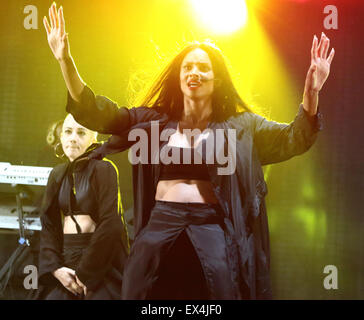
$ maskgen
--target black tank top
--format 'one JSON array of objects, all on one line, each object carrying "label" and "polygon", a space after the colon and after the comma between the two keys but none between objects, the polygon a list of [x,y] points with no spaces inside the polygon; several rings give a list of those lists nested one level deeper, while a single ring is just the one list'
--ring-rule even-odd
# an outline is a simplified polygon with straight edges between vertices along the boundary
[{"label": "black tank top", "polygon": [[182,148],[171,146],[173,147],[169,147],[168,156],[172,161],[168,164],[164,164],[163,160],[165,159],[161,154],[161,168],[159,180],[175,180],[179,179],[188,180],[209,180],[209,177],[207,165],[203,163],[203,159],[196,149],[192,148]]}]

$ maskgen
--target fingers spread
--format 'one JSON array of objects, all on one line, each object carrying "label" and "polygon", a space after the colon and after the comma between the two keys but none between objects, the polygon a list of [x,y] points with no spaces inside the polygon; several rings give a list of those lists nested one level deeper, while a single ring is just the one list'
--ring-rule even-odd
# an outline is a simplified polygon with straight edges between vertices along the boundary
[{"label": "fingers spread", "polygon": [[322,32],[321,35],[320,41],[318,47],[318,57],[321,58],[322,56],[321,57],[322,50],[324,43],[324,35]]},{"label": "fingers spread", "polygon": [[51,27],[50,27],[46,17],[44,15],[43,22],[43,23],[47,33],[48,36],[51,31]]},{"label": "fingers spread", "polygon": [[328,60],[328,62],[330,65],[332,61],[335,53],[335,51],[333,47],[332,49],[329,56],[327,62]]},{"label": "fingers spread", "polygon": [[318,40],[316,36],[315,34],[312,47],[311,52],[311,56],[313,60],[316,60],[318,57],[317,50],[317,46]]},{"label": "fingers spread", "polygon": [[59,23],[58,18],[57,11],[55,3],[53,3],[51,9],[52,7],[52,11],[54,19],[54,26],[55,28],[59,28]]},{"label": "fingers spread", "polygon": [[327,58],[328,51],[330,46],[330,40],[324,33],[325,40],[325,44],[324,49],[322,54],[322,58],[325,59]]},{"label": "fingers spread", "polygon": [[65,22],[63,14],[63,7],[61,6],[58,12],[59,19],[60,23],[61,34],[62,36],[65,32]]},{"label": "fingers spread", "polygon": [[326,59],[330,41],[329,38],[328,39],[324,33],[323,34],[323,40],[324,38],[320,53],[320,58],[325,59]]},{"label": "fingers spread", "polygon": [[55,26],[55,24],[53,16],[52,5],[49,9],[49,17],[51,25],[52,30]]}]

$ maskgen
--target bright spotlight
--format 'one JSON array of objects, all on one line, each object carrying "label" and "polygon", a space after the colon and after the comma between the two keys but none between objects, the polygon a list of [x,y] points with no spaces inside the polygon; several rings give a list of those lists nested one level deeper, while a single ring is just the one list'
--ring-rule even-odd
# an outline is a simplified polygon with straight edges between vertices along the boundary
[{"label": "bright spotlight", "polygon": [[232,32],[244,26],[247,20],[247,9],[246,4],[244,0],[190,0],[196,11],[200,17],[201,21],[214,31],[218,33],[227,33]]}]

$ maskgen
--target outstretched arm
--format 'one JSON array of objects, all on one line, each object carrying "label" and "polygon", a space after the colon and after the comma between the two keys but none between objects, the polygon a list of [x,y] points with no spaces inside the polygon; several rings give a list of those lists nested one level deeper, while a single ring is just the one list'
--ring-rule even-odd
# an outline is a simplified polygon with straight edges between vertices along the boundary
[{"label": "outstretched arm", "polygon": [[286,160],[294,156],[301,154],[309,149],[316,139],[318,131],[322,129],[320,116],[317,111],[318,109],[318,95],[328,77],[332,60],[334,56],[334,49],[328,54],[330,41],[323,32],[319,44],[316,36],[314,36],[311,52],[311,63],[306,78],[304,91],[303,102],[294,121],[289,124],[279,123],[273,121],[269,121],[264,118],[257,115],[253,115],[254,140],[261,163],[266,164],[274,163]]},{"label": "outstretched arm", "polygon": [[70,52],[68,36],[65,30],[65,22],[63,14],[63,9],[61,6],[58,11],[54,2],[49,9],[49,23],[45,16],[43,20],[47,35],[48,42],[51,50],[60,65],[62,72],[68,91],[68,98],[66,111],[72,114],[77,122],[92,130],[107,134],[125,134],[125,131],[137,123],[161,118],[158,113],[150,108],[133,108],[129,110],[125,107],[120,108],[115,102],[101,95],[95,95],[93,91],[85,84],[78,73]]},{"label": "outstretched arm", "polygon": [[117,104],[105,97],[97,98],[89,87],[82,80],[78,72],[70,52],[68,36],[65,30],[65,22],[62,5],[58,10],[54,2],[49,9],[49,22],[45,16],[43,21],[47,34],[47,39],[52,53],[59,63],[68,91],[68,98],[67,111],[73,115],[77,122],[92,130],[104,133],[116,133],[121,132],[129,126],[129,114],[126,108],[118,108]]}]

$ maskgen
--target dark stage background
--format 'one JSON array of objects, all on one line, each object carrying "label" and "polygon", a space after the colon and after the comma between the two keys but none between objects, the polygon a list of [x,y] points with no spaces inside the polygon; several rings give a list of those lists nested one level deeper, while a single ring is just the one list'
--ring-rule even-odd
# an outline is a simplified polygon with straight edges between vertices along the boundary
[{"label": "dark stage background", "polygon": [[[275,299],[364,299],[364,211],[362,207],[364,192],[364,135],[362,123],[364,112],[361,96],[364,80],[363,56],[364,2],[351,0],[322,1],[318,0],[258,0],[251,8],[280,64],[266,62],[258,76],[253,69],[244,73],[255,61],[239,61],[239,50],[255,50],[256,41],[246,42],[239,32],[232,36],[216,35],[207,31],[194,32],[191,27],[187,0],[91,1],[68,1],[62,1],[73,56],[82,77],[96,92],[110,97],[121,105],[129,104],[131,82],[159,65],[156,56],[162,55],[187,40],[210,38],[221,48],[231,63],[231,68],[242,77],[257,77],[249,89],[253,102],[264,110],[268,108],[270,118],[284,122],[292,121],[301,99],[306,72],[308,68],[313,34],[326,33],[336,51],[330,76],[320,95],[320,106],[324,119],[324,128],[315,144],[305,155],[265,168],[269,193],[267,197],[271,245],[271,274]],[[59,68],[49,49],[41,18],[47,14],[51,1],[14,1],[1,1],[0,26],[0,162],[25,165],[53,166],[53,160],[46,146],[45,136],[48,124],[65,117],[66,90]],[[131,172],[126,153],[112,157],[119,167],[122,196],[125,209],[132,208]],[[23,23],[25,18],[24,7],[31,4],[38,8],[38,30],[25,30]],[[335,5],[338,10],[338,30],[325,30],[323,22],[326,15],[323,11],[326,5]],[[0,236],[0,268],[16,246],[15,236]],[[325,275],[323,271],[328,264],[338,268],[338,289],[326,290],[323,285]],[[289,85],[283,85],[274,80],[279,67],[286,73]],[[9,201],[9,195],[0,192],[0,207]]]}]

